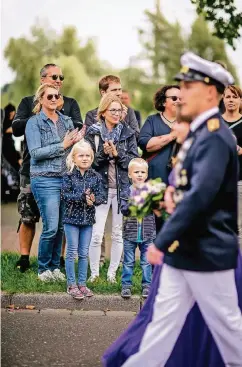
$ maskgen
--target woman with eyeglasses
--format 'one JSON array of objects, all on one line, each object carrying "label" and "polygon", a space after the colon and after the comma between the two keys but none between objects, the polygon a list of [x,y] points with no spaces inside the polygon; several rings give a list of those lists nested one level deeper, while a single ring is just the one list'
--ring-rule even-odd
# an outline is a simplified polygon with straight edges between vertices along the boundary
[{"label": "woman with eyeglasses", "polygon": [[134,131],[125,123],[121,123],[123,108],[120,98],[111,93],[107,93],[101,99],[98,110],[98,118],[99,122],[90,127],[85,138],[91,145],[95,153],[93,168],[102,175],[105,191],[106,202],[98,207],[96,213],[96,223],[93,228],[93,234],[89,252],[90,260],[91,276],[90,281],[93,282],[99,277],[99,266],[101,251],[101,245],[108,213],[112,204],[112,242],[110,264],[107,275],[107,280],[112,283],[116,283],[116,272],[118,268],[123,250],[122,227],[122,215],[120,211],[120,192],[124,187],[129,185],[128,170],[128,165],[131,159],[138,157],[137,145]]},{"label": "woman with eyeglasses", "polygon": [[63,214],[63,204],[61,200],[61,193],[62,177],[66,170],[66,158],[72,145],[83,138],[83,132],[74,128],[71,118],[63,115],[57,109],[60,96],[58,91],[52,84],[43,84],[38,89],[35,96],[35,106],[33,112],[36,114],[28,120],[26,128],[26,139],[31,158],[30,164],[31,190],[37,203],[42,218],[43,228],[39,243],[38,260],[38,278],[42,281],[61,280],[65,280],[65,276],[59,271],[63,231],[63,226],[62,222]]}]

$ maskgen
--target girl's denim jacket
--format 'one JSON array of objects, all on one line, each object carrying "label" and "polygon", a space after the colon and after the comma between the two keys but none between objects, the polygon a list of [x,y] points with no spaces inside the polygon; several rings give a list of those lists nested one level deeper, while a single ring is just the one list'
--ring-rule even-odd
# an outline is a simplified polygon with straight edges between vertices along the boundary
[{"label": "girl's denim jacket", "polygon": [[[101,175],[92,169],[87,170],[83,176],[77,168],[74,168],[73,172],[65,174],[63,177],[62,190],[62,198],[65,202],[65,209],[63,222],[68,224],[79,225],[93,225],[95,222],[95,206],[97,206],[104,203],[105,199],[104,194],[103,184]],[[86,196],[85,192],[89,189],[95,196],[95,200],[94,205],[88,206],[86,202]]]},{"label": "girl's denim jacket", "polygon": [[[64,155],[64,149],[63,144],[60,140],[57,130],[53,122],[47,117],[43,111],[39,111],[41,112],[33,116],[28,120],[25,133],[28,147],[31,158],[30,165],[30,173],[54,172],[58,173],[61,171],[62,159],[61,157]],[[74,129],[73,123],[70,117],[65,116],[58,111],[56,111],[59,116],[59,118],[63,121],[66,128],[66,131],[70,131]]]}]

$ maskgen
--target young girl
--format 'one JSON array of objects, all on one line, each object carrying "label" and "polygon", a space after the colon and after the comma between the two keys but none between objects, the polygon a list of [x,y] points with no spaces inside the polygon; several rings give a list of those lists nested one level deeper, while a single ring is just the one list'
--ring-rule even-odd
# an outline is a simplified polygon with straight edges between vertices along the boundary
[{"label": "young girl", "polygon": [[[67,165],[69,172],[63,177],[62,196],[65,202],[64,227],[67,242],[66,259],[67,293],[76,299],[81,299],[93,296],[93,292],[86,287],[87,272],[88,266],[88,257],[89,245],[91,240],[93,225],[95,222],[95,206],[102,204],[104,200],[102,195],[103,191],[101,175],[90,168],[94,158],[94,153],[89,143],[83,141],[74,145],[70,153],[67,158]],[[75,268],[75,258],[77,253],[78,255],[78,281],[76,285]]]}]

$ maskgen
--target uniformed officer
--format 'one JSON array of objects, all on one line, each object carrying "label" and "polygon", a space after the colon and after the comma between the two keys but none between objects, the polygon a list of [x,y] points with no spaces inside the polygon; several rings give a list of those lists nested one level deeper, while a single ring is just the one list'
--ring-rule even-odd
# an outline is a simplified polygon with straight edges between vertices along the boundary
[{"label": "uniformed officer", "polygon": [[238,304],[238,298],[234,276],[234,269],[237,264],[238,250],[237,227],[237,156],[235,139],[220,118],[218,106],[225,86],[233,83],[232,75],[220,65],[203,59],[188,51],[181,58],[182,69],[175,79],[180,81],[182,102],[181,111],[183,120],[191,121],[190,132],[179,153],[175,171],[175,191],[174,200],[176,204],[175,210],[158,234],[154,244],[149,247],[147,257],[151,264],[164,263],[160,278],[160,284],[154,304],[153,317],[144,334],[139,351],[128,359],[124,365],[126,367],[137,366],[144,367],[164,366],[170,355],[191,308],[196,301],[214,338],[226,366],[242,367],[242,316]]}]

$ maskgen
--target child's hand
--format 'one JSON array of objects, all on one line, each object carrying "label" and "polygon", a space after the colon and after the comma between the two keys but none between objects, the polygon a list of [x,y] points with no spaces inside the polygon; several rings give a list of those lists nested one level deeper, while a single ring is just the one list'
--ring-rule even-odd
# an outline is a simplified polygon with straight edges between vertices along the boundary
[{"label": "child's hand", "polygon": [[94,204],[95,200],[95,196],[92,192],[90,195],[90,199]]},{"label": "child's hand", "polygon": [[87,189],[85,193],[86,195],[86,201],[88,206],[92,206],[95,201],[95,195],[92,193],[90,193],[90,189]]},{"label": "child's hand", "polygon": [[86,197],[86,201],[88,206],[92,206],[93,205],[93,201],[89,198],[91,197],[87,195]]}]

